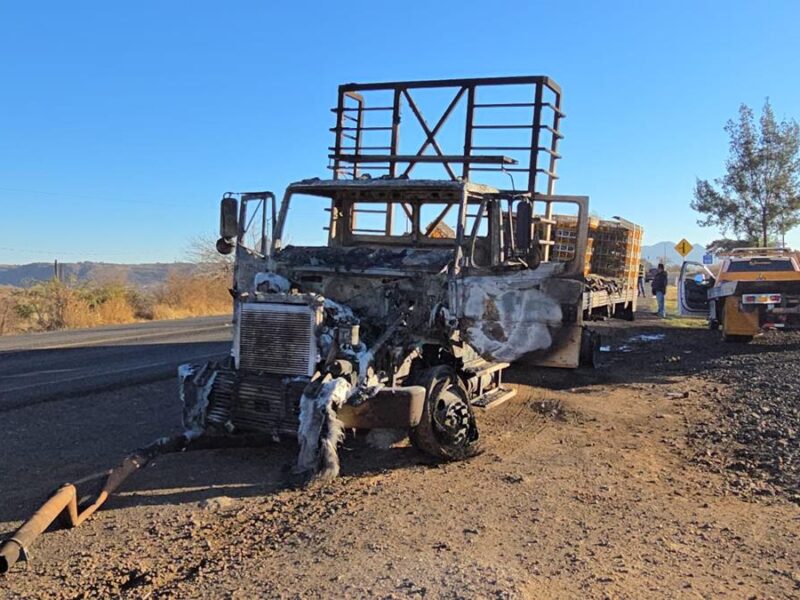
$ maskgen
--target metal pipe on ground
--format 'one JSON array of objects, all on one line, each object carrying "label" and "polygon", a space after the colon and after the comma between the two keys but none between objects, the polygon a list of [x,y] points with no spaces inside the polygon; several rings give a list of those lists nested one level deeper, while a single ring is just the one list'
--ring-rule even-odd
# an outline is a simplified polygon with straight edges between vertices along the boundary
[{"label": "metal pipe on ground", "polygon": [[[62,515],[69,527],[77,527],[94,514],[105,502],[108,498],[130,475],[142,468],[159,455],[190,450],[196,450],[229,447],[249,447],[265,445],[272,441],[269,437],[261,435],[232,437],[220,436],[196,437],[186,434],[180,434],[172,437],[161,438],[127,456],[118,467],[59,487],[41,507],[6,540],[0,546],[0,574],[6,573],[20,558],[28,560],[28,550],[37,537]],[[103,484],[97,493],[79,506],[77,486],[92,481],[103,480]]]}]

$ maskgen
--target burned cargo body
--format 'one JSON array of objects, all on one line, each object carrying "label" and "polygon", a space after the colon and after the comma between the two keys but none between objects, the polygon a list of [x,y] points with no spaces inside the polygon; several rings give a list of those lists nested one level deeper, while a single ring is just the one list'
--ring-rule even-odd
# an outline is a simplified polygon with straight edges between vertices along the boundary
[{"label": "burned cargo body", "polygon": [[[583,325],[585,247],[588,233],[588,198],[554,195],[562,114],[560,88],[546,76],[347,85],[339,88],[331,180],[309,179],[289,185],[280,204],[271,192],[226,194],[221,205],[221,253],[235,252],[234,285],[234,340],[231,358],[220,364],[185,365],[180,372],[185,424],[191,433],[257,431],[280,437],[297,435],[300,445],[297,473],[337,474],[336,446],[347,429],[405,428],[414,446],[440,459],[460,459],[476,453],[480,446],[474,411],[501,403],[515,394],[502,380],[503,370],[518,359],[530,364],[575,367],[593,357],[597,341]],[[291,244],[296,231],[287,231],[287,216],[302,212],[311,198],[325,202],[326,245]],[[555,209],[574,215],[577,227],[576,251],[568,262],[552,257]],[[436,136],[458,103],[464,103],[463,154],[445,154]],[[429,127],[412,95],[430,88],[455,94],[434,128]],[[425,135],[415,154],[404,153],[399,144],[400,110],[407,105]],[[478,124],[478,112],[524,106],[527,122],[513,125]],[[478,146],[477,131],[491,128],[514,133],[524,128],[526,141],[517,145]],[[484,90],[502,91],[509,86],[526,90],[529,100],[523,103],[480,103]],[[410,173],[419,165],[440,168],[447,178],[411,179]],[[512,189],[470,181],[478,170],[511,182]],[[369,106],[364,98],[373,91],[388,94],[390,105]],[[368,135],[385,131],[388,138],[382,146],[368,145]],[[385,125],[369,125],[366,115],[386,113]],[[516,152],[516,156],[484,153],[493,148]],[[519,190],[514,176],[526,180]]]}]

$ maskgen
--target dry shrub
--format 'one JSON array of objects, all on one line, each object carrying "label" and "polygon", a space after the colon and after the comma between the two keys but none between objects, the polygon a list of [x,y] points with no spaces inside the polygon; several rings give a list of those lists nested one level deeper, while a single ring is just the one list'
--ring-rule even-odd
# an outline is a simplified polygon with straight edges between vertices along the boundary
[{"label": "dry shrub", "polygon": [[145,293],[119,282],[93,283],[63,282],[55,279],[47,282],[37,282],[23,289],[0,290],[0,335],[25,331],[44,331],[68,328],[82,328],[108,324],[119,324],[145,320],[175,319],[196,316],[231,313],[231,299],[227,289],[227,278],[205,274],[191,275],[172,274],[155,292]]},{"label": "dry shrub", "polygon": [[228,290],[227,281],[220,277],[201,275],[184,275],[172,273],[156,294],[152,310],[154,319],[165,319],[217,314],[225,314],[231,312],[231,300]]},{"label": "dry shrub", "polygon": [[153,294],[146,294],[136,291],[134,291],[128,298],[128,302],[132,308],[134,317],[137,320],[155,320],[153,309],[155,301]]},{"label": "dry shrub", "polygon": [[196,316],[186,310],[174,308],[166,304],[155,303],[151,309],[152,320],[167,320],[183,318],[192,316]]},{"label": "dry shrub", "polygon": [[12,288],[0,287],[0,336],[19,332],[21,324],[19,316],[16,309],[16,298],[14,297]]},{"label": "dry shrub", "polygon": [[47,331],[65,328],[65,313],[70,302],[74,297],[74,291],[62,282],[55,280],[40,282],[23,289],[15,290],[12,295],[15,301],[14,309],[20,323],[20,330]]},{"label": "dry shrub", "polygon": [[113,296],[96,307],[95,311],[100,323],[105,324],[127,323],[136,321],[135,309],[128,297],[122,296]]},{"label": "dry shrub", "polygon": [[93,327],[100,324],[98,316],[85,299],[79,297],[78,294],[74,294],[67,298],[65,302],[61,319],[63,328],[69,329]]}]

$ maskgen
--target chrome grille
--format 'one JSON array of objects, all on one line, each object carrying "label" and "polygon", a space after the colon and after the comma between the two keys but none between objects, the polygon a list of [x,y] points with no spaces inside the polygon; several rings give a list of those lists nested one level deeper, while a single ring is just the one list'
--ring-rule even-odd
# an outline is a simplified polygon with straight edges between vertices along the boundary
[{"label": "chrome grille", "polygon": [[247,303],[242,305],[237,340],[236,355],[238,359],[238,367],[243,370],[285,375],[302,375],[309,376],[313,374],[317,358],[315,330],[319,317],[318,312],[304,304],[262,303]]}]

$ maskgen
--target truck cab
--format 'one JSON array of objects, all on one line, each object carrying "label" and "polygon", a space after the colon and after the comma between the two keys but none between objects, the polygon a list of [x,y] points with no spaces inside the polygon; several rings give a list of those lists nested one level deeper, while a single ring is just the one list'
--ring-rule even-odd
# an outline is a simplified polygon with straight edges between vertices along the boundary
[{"label": "truck cab", "polygon": [[[183,366],[179,374],[186,429],[198,433],[255,432],[280,437],[297,437],[300,444],[296,472],[335,475],[339,468],[335,450],[345,430],[406,429],[414,446],[438,459],[451,460],[474,456],[480,446],[475,411],[498,405],[514,395],[514,388],[503,383],[503,373],[512,361],[574,368],[595,354],[597,343],[584,326],[585,269],[588,232],[588,197],[555,195],[556,167],[560,154],[561,90],[549,77],[522,77],[342,85],[339,89],[330,158],[331,178],[311,178],[290,184],[279,202],[272,192],[228,193],[221,200],[219,252],[234,253],[234,339],[230,358],[224,362]],[[459,103],[463,103],[459,152],[447,154],[437,132]],[[432,128],[422,116],[420,96],[432,89],[453,99]],[[556,214],[569,214],[574,222],[571,254],[555,253]],[[404,151],[399,130],[403,107],[423,132],[421,145]],[[522,108],[527,122],[508,125],[509,117],[477,121],[476,114],[509,108]],[[510,87],[526,92],[527,102],[480,102],[484,92],[503,92]],[[479,141],[479,132],[490,129],[510,136],[502,146]],[[410,177],[416,168],[437,169],[435,176]]]}]

